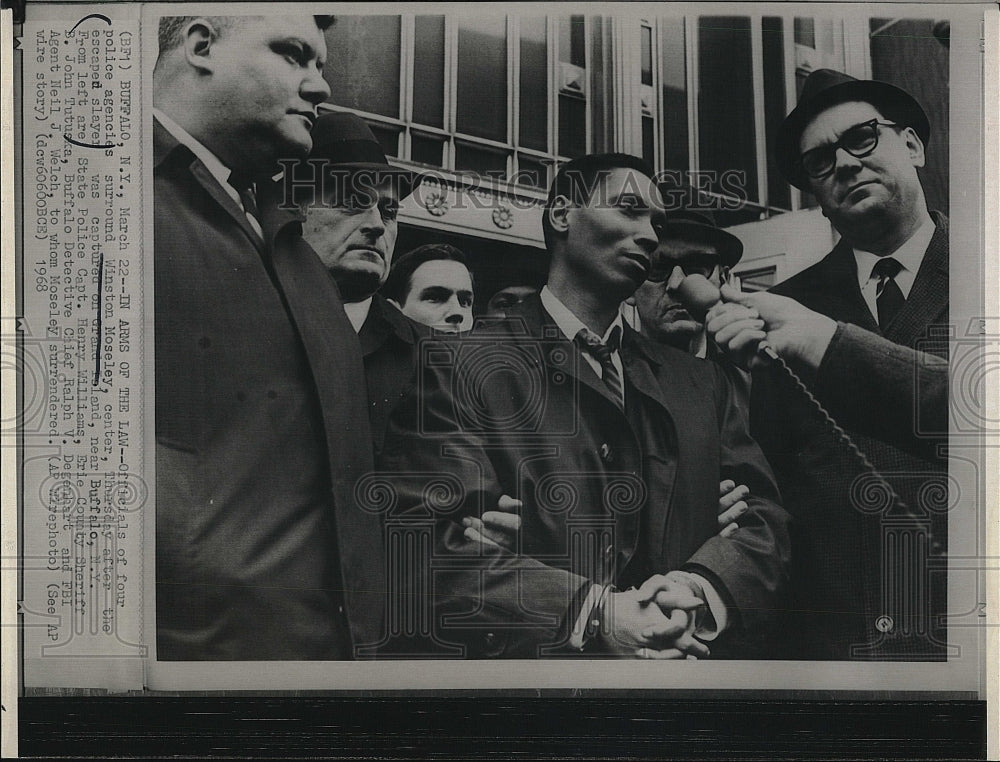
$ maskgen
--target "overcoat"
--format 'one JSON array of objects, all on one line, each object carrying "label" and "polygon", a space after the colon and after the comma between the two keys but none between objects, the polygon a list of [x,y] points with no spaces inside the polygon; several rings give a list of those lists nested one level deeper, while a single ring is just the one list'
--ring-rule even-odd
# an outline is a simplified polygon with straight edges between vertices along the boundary
[{"label": "overcoat", "polygon": [[381,452],[390,413],[394,406],[400,403],[412,385],[416,363],[416,348],[421,338],[430,334],[426,327],[411,320],[377,293],[373,298],[368,315],[359,333],[368,397],[368,410],[375,456]]},{"label": "overcoat", "polygon": [[227,659],[349,659],[355,646],[378,639],[383,615],[384,569],[379,518],[356,508],[355,481],[372,467],[368,420],[362,395],[349,393],[364,384],[360,348],[334,285],[315,253],[303,240],[298,216],[278,209],[277,187],[257,184],[264,241],[252,229],[244,213],[197,158],[157,123],[154,127],[154,182],[157,657],[164,660]]},{"label": "overcoat", "polygon": [[[466,656],[537,657],[561,651],[592,583],[638,586],[651,575],[683,567],[710,580],[733,612],[733,631],[761,638],[787,581],[788,527],[770,468],[749,433],[728,381],[717,365],[653,343],[626,327],[621,350],[628,403],[624,412],[572,342],[566,341],[535,295],[517,307],[505,321],[478,324],[466,337],[421,346],[419,384],[392,416],[381,463],[382,476],[393,481],[391,521],[433,524],[434,552],[425,574],[437,641],[456,644]],[[460,518],[493,509],[502,493],[523,500],[522,526],[515,553],[465,541]],[[723,477],[751,487],[750,510],[731,537],[718,537],[718,487]],[[712,649],[725,654],[725,635]]]},{"label": "overcoat", "polygon": [[[935,230],[903,308],[883,331],[861,296],[853,250],[842,240],[824,259],[771,290],[841,323],[818,371],[804,378],[816,400],[834,417],[874,467],[874,475],[837,436],[808,398],[775,365],[753,375],[750,426],[775,470],[788,510],[794,515],[793,572],[795,606],[783,631],[791,638],[786,652],[801,658],[842,659],[939,659],[945,655],[947,512],[951,500],[945,458],[939,447],[947,438],[948,283],[948,220],[935,212]],[[900,500],[892,500],[880,480],[890,483]]]}]

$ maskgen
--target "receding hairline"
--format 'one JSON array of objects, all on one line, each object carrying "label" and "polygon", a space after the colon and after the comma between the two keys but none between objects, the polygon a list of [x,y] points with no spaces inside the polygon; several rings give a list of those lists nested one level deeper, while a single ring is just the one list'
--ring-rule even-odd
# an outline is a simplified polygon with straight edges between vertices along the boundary
[{"label": "receding hairline", "polygon": [[[259,14],[257,15],[227,16],[212,16],[208,15],[161,17],[159,22],[158,35],[158,46],[160,54],[178,47],[182,45],[185,38],[184,31],[191,23],[202,19],[211,25],[216,35],[216,39],[221,38],[224,34],[250,22],[257,22],[273,17]],[[311,15],[319,31],[325,31],[334,23],[335,19],[333,15]]]}]

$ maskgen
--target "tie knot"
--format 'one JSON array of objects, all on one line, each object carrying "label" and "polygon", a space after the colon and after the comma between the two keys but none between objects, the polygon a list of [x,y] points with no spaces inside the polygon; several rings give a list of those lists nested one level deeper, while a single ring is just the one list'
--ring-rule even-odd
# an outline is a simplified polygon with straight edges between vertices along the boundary
[{"label": "tie knot", "polygon": [[611,356],[619,347],[621,335],[621,330],[619,326],[615,326],[610,334],[606,343],[592,331],[583,327],[578,333],[576,338],[582,348],[594,357],[603,365],[611,361]]},{"label": "tie knot", "polygon": [[897,260],[891,257],[884,257],[876,262],[873,268],[872,274],[880,279],[895,278],[902,268],[902,264]]},{"label": "tie knot", "polygon": [[251,215],[255,218],[259,217],[254,179],[250,176],[242,173],[232,172],[229,178],[229,184],[236,190],[243,205],[246,214]]},{"label": "tie knot", "polygon": [[230,173],[228,183],[234,188],[241,193],[245,191],[252,190],[254,185],[254,178],[249,174],[237,171],[233,169]]}]

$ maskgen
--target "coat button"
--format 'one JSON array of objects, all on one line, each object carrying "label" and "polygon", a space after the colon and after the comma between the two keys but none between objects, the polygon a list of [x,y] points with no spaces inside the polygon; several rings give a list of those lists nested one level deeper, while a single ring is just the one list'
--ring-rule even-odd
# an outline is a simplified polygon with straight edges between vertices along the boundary
[{"label": "coat button", "polygon": [[612,451],[610,447],[607,443],[602,443],[600,446],[600,457],[602,461],[607,462],[611,462],[613,455]]}]

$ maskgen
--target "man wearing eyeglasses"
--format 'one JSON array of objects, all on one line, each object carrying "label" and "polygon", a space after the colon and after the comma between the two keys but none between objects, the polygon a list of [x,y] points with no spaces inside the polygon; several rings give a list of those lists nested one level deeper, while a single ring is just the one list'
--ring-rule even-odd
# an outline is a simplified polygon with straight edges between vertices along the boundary
[{"label": "man wearing eyeglasses", "polygon": [[708,350],[703,324],[691,316],[680,301],[676,291],[686,276],[697,273],[705,277],[717,287],[728,281],[730,269],[742,258],[743,246],[738,238],[717,226],[711,210],[686,208],[666,211],[664,231],[646,280],[627,301],[636,311],[639,321],[638,330],[653,340],[705,357]]},{"label": "man wearing eyeglasses", "polygon": [[[776,157],[779,168],[792,185],[812,193],[842,239],[827,257],[767,293],[740,296],[723,288],[723,302],[708,313],[707,328],[717,343],[755,368],[751,404],[752,429],[775,469],[784,496],[798,523],[795,551],[798,610],[786,631],[798,633],[793,657],[933,660],[945,657],[945,575],[932,570],[943,563],[947,547],[947,471],[937,445],[947,437],[947,341],[927,341],[934,328],[948,323],[948,219],[929,211],[917,171],[924,163],[930,128],[925,111],[908,93],[887,83],[857,80],[838,72],[821,69],[808,76],[799,103],[779,128]],[[800,374],[817,400],[839,420],[872,467],[866,467],[836,435],[778,367],[750,358],[763,337]],[[872,484],[884,502],[874,501],[863,485]],[[891,500],[886,484],[899,496]]]},{"label": "man wearing eyeglasses", "polygon": [[821,261],[771,291],[791,297],[830,318],[854,324],[906,346],[923,334],[926,325],[947,323],[948,222],[944,215],[929,212],[917,169],[923,166],[931,128],[924,110],[907,92],[886,83],[856,80],[838,72],[819,69],[807,79],[799,105],[784,121],[778,135],[776,161],[790,183],[812,193],[843,240]]}]

